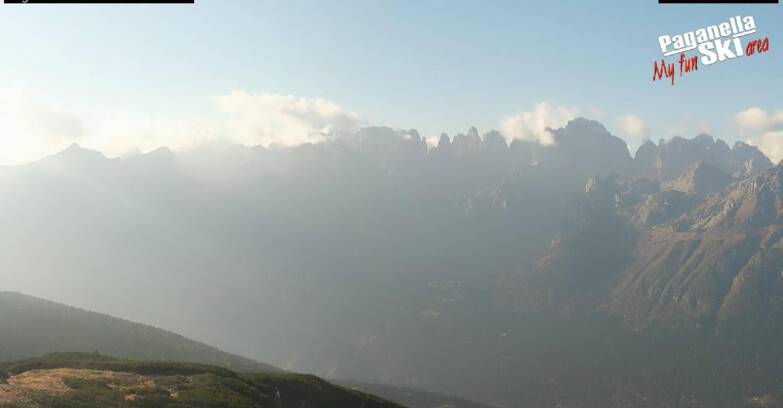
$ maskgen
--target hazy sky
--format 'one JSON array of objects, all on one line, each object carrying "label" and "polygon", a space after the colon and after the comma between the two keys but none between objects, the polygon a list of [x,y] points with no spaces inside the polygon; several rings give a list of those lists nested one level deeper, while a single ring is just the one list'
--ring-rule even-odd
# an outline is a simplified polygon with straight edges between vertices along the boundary
[{"label": "hazy sky", "polygon": [[[347,129],[367,124],[418,129],[427,139],[477,126],[481,132],[495,128],[519,138],[538,138],[544,125],[557,125],[575,115],[597,119],[635,148],[647,134],[653,141],[679,133],[690,137],[705,130],[728,141],[751,139],[777,160],[783,155],[783,121],[780,72],[783,56],[777,42],[783,40],[783,5],[659,5],[655,0],[617,1],[326,1],[196,0],[196,5],[1,5],[0,13],[0,164],[22,163],[55,152],[75,141],[115,156],[136,148],[146,151],[165,144],[180,150],[223,137],[246,144],[290,143],[318,140],[318,132]],[[656,38],[718,24],[735,15],[754,15],[759,37],[770,37],[770,52],[702,67],[698,72],[677,78],[674,86],[651,81],[654,61],[662,59]]]}]

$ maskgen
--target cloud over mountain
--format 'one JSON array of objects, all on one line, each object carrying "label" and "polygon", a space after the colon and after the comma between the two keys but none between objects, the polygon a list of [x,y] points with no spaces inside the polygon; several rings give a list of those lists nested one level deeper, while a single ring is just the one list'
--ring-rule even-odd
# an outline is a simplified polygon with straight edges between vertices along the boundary
[{"label": "cloud over mountain", "polygon": [[326,99],[264,93],[256,94],[238,91],[212,97],[213,109],[199,116],[177,116],[166,113],[129,113],[122,109],[108,106],[99,111],[67,110],[51,103],[29,88],[18,86],[0,90],[0,165],[22,164],[55,153],[75,142],[89,148],[98,150],[110,157],[121,156],[136,149],[147,153],[163,146],[178,150],[187,150],[220,140],[251,146],[275,144],[289,146],[323,141],[326,135],[332,133],[348,133],[366,124],[360,115]]},{"label": "cloud over mountain", "polygon": [[742,135],[749,135],[783,129],[783,110],[779,110],[773,113],[769,113],[759,108],[750,108],[738,113],[735,117],[735,121]]},{"label": "cloud over mountain", "polygon": [[563,127],[572,119],[576,117],[578,109],[556,105],[552,105],[546,102],[537,103],[534,110],[529,112],[522,112],[506,117],[501,120],[501,129],[504,135],[510,140],[516,139],[519,140],[536,141],[543,145],[552,145],[555,141],[553,135],[546,129]]},{"label": "cloud over mountain", "polygon": [[747,138],[747,142],[752,145],[756,146],[767,154],[775,163],[783,159],[783,110],[779,110],[774,112],[768,112],[759,108],[750,108],[738,113],[735,117],[735,123],[741,136]]},{"label": "cloud over mountain", "polygon": [[12,164],[36,158],[59,151],[85,134],[85,128],[82,119],[77,115],[65,109],[45,101],[41,96],[30,89],[22,86],[14,86],[0,89],[0,136],[0,164]]},{"label": "cloud over mountain", "polygon": [[626,134],[630,136],[638,137],[646,140],[649,136],[649,128],[645,122],[638,117],[634,115],[629,115],[620,116],[619,121],[622,131]]},{"label": "cloud over mountain", "polygon": [[365,123],[357,113],[350,111],[331,101],[320,98],[307,98],[290,95],[268,94],[251,94],[241,91],[234,91],[229,94],[213,98],[216,104],[228,117],[226,124],[233,140],[248,145],[265,145],[276,144],[288,146],[311,142],[323,141],[327,133],[351,131]]}]

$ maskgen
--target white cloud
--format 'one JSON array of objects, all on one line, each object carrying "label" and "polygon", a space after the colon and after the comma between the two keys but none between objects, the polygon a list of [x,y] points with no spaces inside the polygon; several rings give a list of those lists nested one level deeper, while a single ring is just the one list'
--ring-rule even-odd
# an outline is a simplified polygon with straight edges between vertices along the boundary
[{"label": "white cloud", "polygon": [[553,105],[551,105],[545,102],[537,103],[534,110],[530,112],[521,112],[505,118],[501,119],[501,129],[506,138],[510,140],[513,139],[536,141],[544,145],[549,145],[554,144],[554,137],[546,128],[558,128],[566,125],[568,121],[574,119],[579,109]]},{"label": "white cloud", "polygon": [[750,144],[757,147],[774,162],[776,163],[783,159],[783,131],[774,131],[772,132],[767,132],[755,138],[749,139],[746,141]]},{"label": "white cloud", "polygon": [[437,137],[433,136],[434,137],[429,137],[425,139],[427,146],[428,149],[432,149],[432,148],[437,146],[439,142],[440,138],[441,137]]},{"label": "white cloud", "polygon": [[231,138],[241,143],[251,145],[267,145],[271,144],[290,145],[322,141],[329,132],[341,132],[355,129],[364,123],[358,114],[347,110],[333,102],[323,99],[302,98],[290,95],[266,94],[250,94],[239,91],[235,91],[230,94],[214,98],[217,105],[228,117],[226,124]]},{"label": "white cloud", "polygon": [[622,130],[626,135],[631,136],[642,138],[643,141],[649,138],[649,128],[645,122],[636,116],[632,115],[624,115],[619,118],[620,126]]},{"label": "white cloud", "polygon": [[364,124],[359,115],[325,99],[272,94],[254,94],[238,91],[212,98],[214,111],[204,116],[186,117],[157,116],[148,114],[129,115],[118,108],[76,113],[65,110],[47,102],[35,93],[23,86],[0,90],[0,166],[29,162],[59,152],[70,144],[76,142],[87,148],[98,150],[110,157],[120,156],[136,150],[147,152],[163,146],[176,150],[185,150],[219,140],[250,145],[293,145],[322,141],[328,133],[352,130]]},{"label": "white cloud", "polygon": [[779,110],[771,114],[759,108],[751,108],[740,112],[735,117],[735,122],[739,130],[741,135],[746,137],[759,135],[764,133],[783,129],[783,110]]},{"label": "white cloud", "polygon": [[106,112],[88,119],[88,135],[80,142],[84,147],[100,151],[110,157],[121,156],[135,150],[143,152],[148,152],[164,146],[176,150],[188,150],[204,144],[225,138],[223,122],[210,117],[162,118],[145,115],[130,115],[119,112]]},{"label": "white cloud", "polygon": [[747,143],[756,146],[772,160],[777,162],[783,159],[783,110],[779,110],[772,113],[766,111],[759,108],[750,108],[735,114],[735,122],[740,136],[746,139]]},{"label": "white cloud", "polygon": [[23,86],[13,86],[0,89],[0,164],[18,164],[39,158],[43,156],[57,152],[70,144],[81,139],[86,134],[83,119],[76,114],[53,104],[48,103],[39,95],[32,90]]}]

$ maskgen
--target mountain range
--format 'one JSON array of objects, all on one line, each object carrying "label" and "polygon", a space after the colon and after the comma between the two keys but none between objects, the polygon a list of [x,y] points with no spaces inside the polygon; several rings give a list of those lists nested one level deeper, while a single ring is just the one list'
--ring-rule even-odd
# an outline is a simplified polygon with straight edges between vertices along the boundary
[{"label": "mountain range", "polygon": [[[94,361],[121,362],[132,366],[148,364],[152,367],[179,367],[175,370],[190,371],[194,364],[205,372],[230,374],[226,369],[269,379],[274,378],[274,383],[288,387],[301,388],[299,380],[315,381],[317,390],[331,387],[332,394],[339,394],[339,388],[317,379],[294,374],[275,367],[221,351],[215,348],[157,328],[71,307],[18,293],[0,292],[0,384],[0,406],[14,394],[14,390],[2,389],[2,382],[12,374],[5,373],[2,368],[24,365],[26,370],[9,368],[9,371],[20,371],[15,375],[23,375],[33,368],[39,368],[44,362],[57,364],[47,367],[55,370],[81,364],[91,366]],[[351,382],[347,381],[339,384],[348,389],[360,390],[377,395],[411,408],[433,408],[445,406],[456,408],[490,408],[467,400],[414,389],[404,389],[378,384]],[[119,367],[110,366],[111,370],[123,375],[128,373]],[[36,390],[21,390],[21,396]],[[36,403],[29,406],[47,406],[43,403]],[[120,358],[103,357],[106,355],[116,356]],[[298,407],[301,401],[293,405]]]},{"label": "mountain range", "polygon": [[330,378],[426,389],[505,407],[623,407],[780,406],[782,344],[779,334],[781,269],[781,171],[755,147],[739,142],[731,146],[708,135],[644,143],[632,156],[624,142],[595,121],[580,118],[551,131],[553,144],[516,140],[508,143],[499,132],[445,135],[432,147],[415,131],[373,127],[331,137],[326,142],[295,147],[208,146],[183,153],[162,149],[121,159],[110,159],[75,145],[57,155],[23,166],[0,168],[0,221],[7,227],[0,231],[0,281],[3,287],[161,327],[261,361]]}]

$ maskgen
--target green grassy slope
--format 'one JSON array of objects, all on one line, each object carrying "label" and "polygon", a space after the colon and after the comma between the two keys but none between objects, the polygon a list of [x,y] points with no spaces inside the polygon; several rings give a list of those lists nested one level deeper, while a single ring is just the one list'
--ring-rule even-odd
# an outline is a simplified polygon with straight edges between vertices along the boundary
[{"label": "green grassy slope", "polygon": [[0,361],[14,360],[64,351],[92,352],[96,350],[102,353],[119,357],[143,360],[164,360],[196,362],[220,366],[243,372],[282,372],[277,368],[224,352],[215,348],[157,328],[67,306],[16,293],[0,292]]},{"label": "green grassy slope", "polygon": [[95,379],[63,378],[68,390],[63,393],[37,393],[33,399],[0,405],[4,408],[51,407],[56,408],[184,408],[188,407],[211,408],[302,408],[402,408],[395,404],[367,394],[334,385],[310,375],[288,374],[240,374],[220,367],[190,363],[164,362],[145,362],[116,359],[92,354],[70,353],[58,353],[39,358],[0,364],[0,384],[10,377],[9,383],[14,381],[13,376],[27,373],[33,370],[51,370],[65,368],[77,370],[92,370],[139,374],[149,383],[142,385],[118,385],[114,379]]}]

